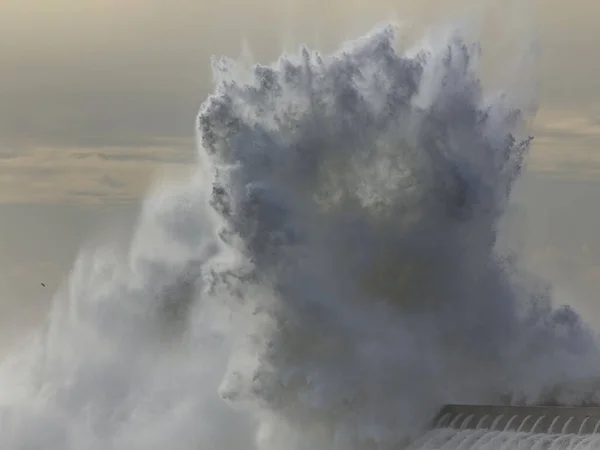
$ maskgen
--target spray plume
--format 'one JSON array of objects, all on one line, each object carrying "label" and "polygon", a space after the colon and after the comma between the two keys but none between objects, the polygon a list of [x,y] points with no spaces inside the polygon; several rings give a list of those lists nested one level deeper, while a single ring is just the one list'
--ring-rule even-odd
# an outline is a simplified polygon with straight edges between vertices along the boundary
[{"label": "spray plume", "polygon": [[65,290],[57,295],[48,328],[30,352],[6,360],[2,366],[0,446],[6,449],[249,449],[290,450],[395,448],[417,432],[443,402],[570,402],[595,401],[594,381],[600,365],[595,337],[569,308],[552,309],[546,287],[520,269],[517,261],[496,251],[497,227],[530,145],[523,116],[508,95],[486,95],[477,75],[480,48],[464,41],[459,33],[448,33],[404,53],[395,49],[396,28],[387,25],[325,57],[308,49],[248,72],[227,58],[214,61],[217,88],[202,106],[198,118],[198,174],[180,187],[156,189],[147,199],[125,259],[111,245],[82,251]]}]

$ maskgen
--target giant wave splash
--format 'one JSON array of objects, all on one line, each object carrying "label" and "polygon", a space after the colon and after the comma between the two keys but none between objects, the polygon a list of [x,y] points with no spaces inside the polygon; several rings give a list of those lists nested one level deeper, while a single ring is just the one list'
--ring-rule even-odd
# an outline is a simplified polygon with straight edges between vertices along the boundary
[{"label": "giant wave splash", "polygon": [[7,449],[240,449],[393,448],[418,432],[441,404],[448,402],[594,402],[600,358],[595,337],[569,308],[553,309],[545,286],[523,272],[515,259],[496,250],[497,226],[530,147],[524,117],[510,94],[486,95],[477,74],[480,50],[453,31],[407,51],[396,50],[396,27],[384,26],[328,56],[306,49],[271,64],[247,70],[228,58],[215,60],[216,91],[203,103],[198,118],[198,168],[195,177],[178,186],[157,188],[147,198],[128,251],[110,245],[82,251],[65,289],[57,294],[47,329],[28,354],[14,355],[2,364],[0,447]]}]

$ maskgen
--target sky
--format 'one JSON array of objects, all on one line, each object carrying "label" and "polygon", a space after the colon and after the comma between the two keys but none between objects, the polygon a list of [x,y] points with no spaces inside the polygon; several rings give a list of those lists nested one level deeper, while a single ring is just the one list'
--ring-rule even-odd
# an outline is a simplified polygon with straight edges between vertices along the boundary
[{"label": "sky", "polygon": [[0,15],[0,328],[15,329],[41,315],[53,290],[63,281],[80,246],[111,224],[131,224],[146,189],[158,173],[174,175],[189,169],[195,155],[194,119],[201,102],[212,90],[211,55],[239,56],[245,44],[259,62],[271,62],[283,48],[294,49],[301,41],[329,51],[344,39],[355,37],[382,21],[397,19],[407,24],[407,34],[417,36],[425,27],[486,8],[483,48],[489,74],[502,72],[511,54],[529,55],[524,49],[534,38],[536,45],[530,53],[540,108],[533,123],[534,144],[532,157],[515,202],[526,214],[516,235],[525,241],[531,266],[553,279],[563,295],[600,320],[600,306],[595,306],[594,290],[600,288],[600,241],[594,236],[600,222],[600,150],[600,27],[596,26],[600,5],[596,0],[534,0],[527,2],[456,0],[219,0],[1,0]]}]

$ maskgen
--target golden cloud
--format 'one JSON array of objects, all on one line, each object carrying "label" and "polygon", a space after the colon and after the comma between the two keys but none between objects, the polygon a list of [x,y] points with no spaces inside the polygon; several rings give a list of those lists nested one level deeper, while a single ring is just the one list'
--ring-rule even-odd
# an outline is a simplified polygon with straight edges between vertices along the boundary
[{"label": "golden cloud", "polygon": [[533,171],[556,177],[582,179],[600,179],[600,122],[592,115],[581,111],[565,110],[541,110],[537,115],[534,125],[534,143],[528,168]]},{"label": "golden cloud", "polygon": [[188,141],[188,145],[157,146],[137,148],[108,147],[79,149],[75,148],[36,147],[24,153],[3,158],[0,164],[0,203],[120,203],[132,201],[142,196],[158,173],[168,174],[184,172],[190,169],[195,159],[194,145]]},{"label": "golden cloud", "polygon": [[[194,141],[184,139],[155,139],[151,145],[137,147],[103,146],[86,148],[68,147],[33,147],[24,151],[0,150],[0,203],[80,203],[93,204],[130,202],[140,199],[158,174],[180,173],[192,170],[196,156]],[[541,110],[534,124],[534,143],[528,167],[530,171],[553,177],[579,179],[600,179],[600,122],[590,115],[571,110]]]}]

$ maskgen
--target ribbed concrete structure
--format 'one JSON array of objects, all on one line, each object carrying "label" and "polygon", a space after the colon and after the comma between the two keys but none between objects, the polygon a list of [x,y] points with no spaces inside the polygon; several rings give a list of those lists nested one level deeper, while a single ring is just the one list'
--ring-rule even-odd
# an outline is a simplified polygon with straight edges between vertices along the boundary
[{"label": "ribbed concrete structure", "polygon": [[595,434],[600,433],[600,407],[576,407],[542,406],[523,407],[513,406],[460,405],[445,405],[432,424],[433,428],[478,429],[493,431],[509,431],[529,433],[560,434]]}]

